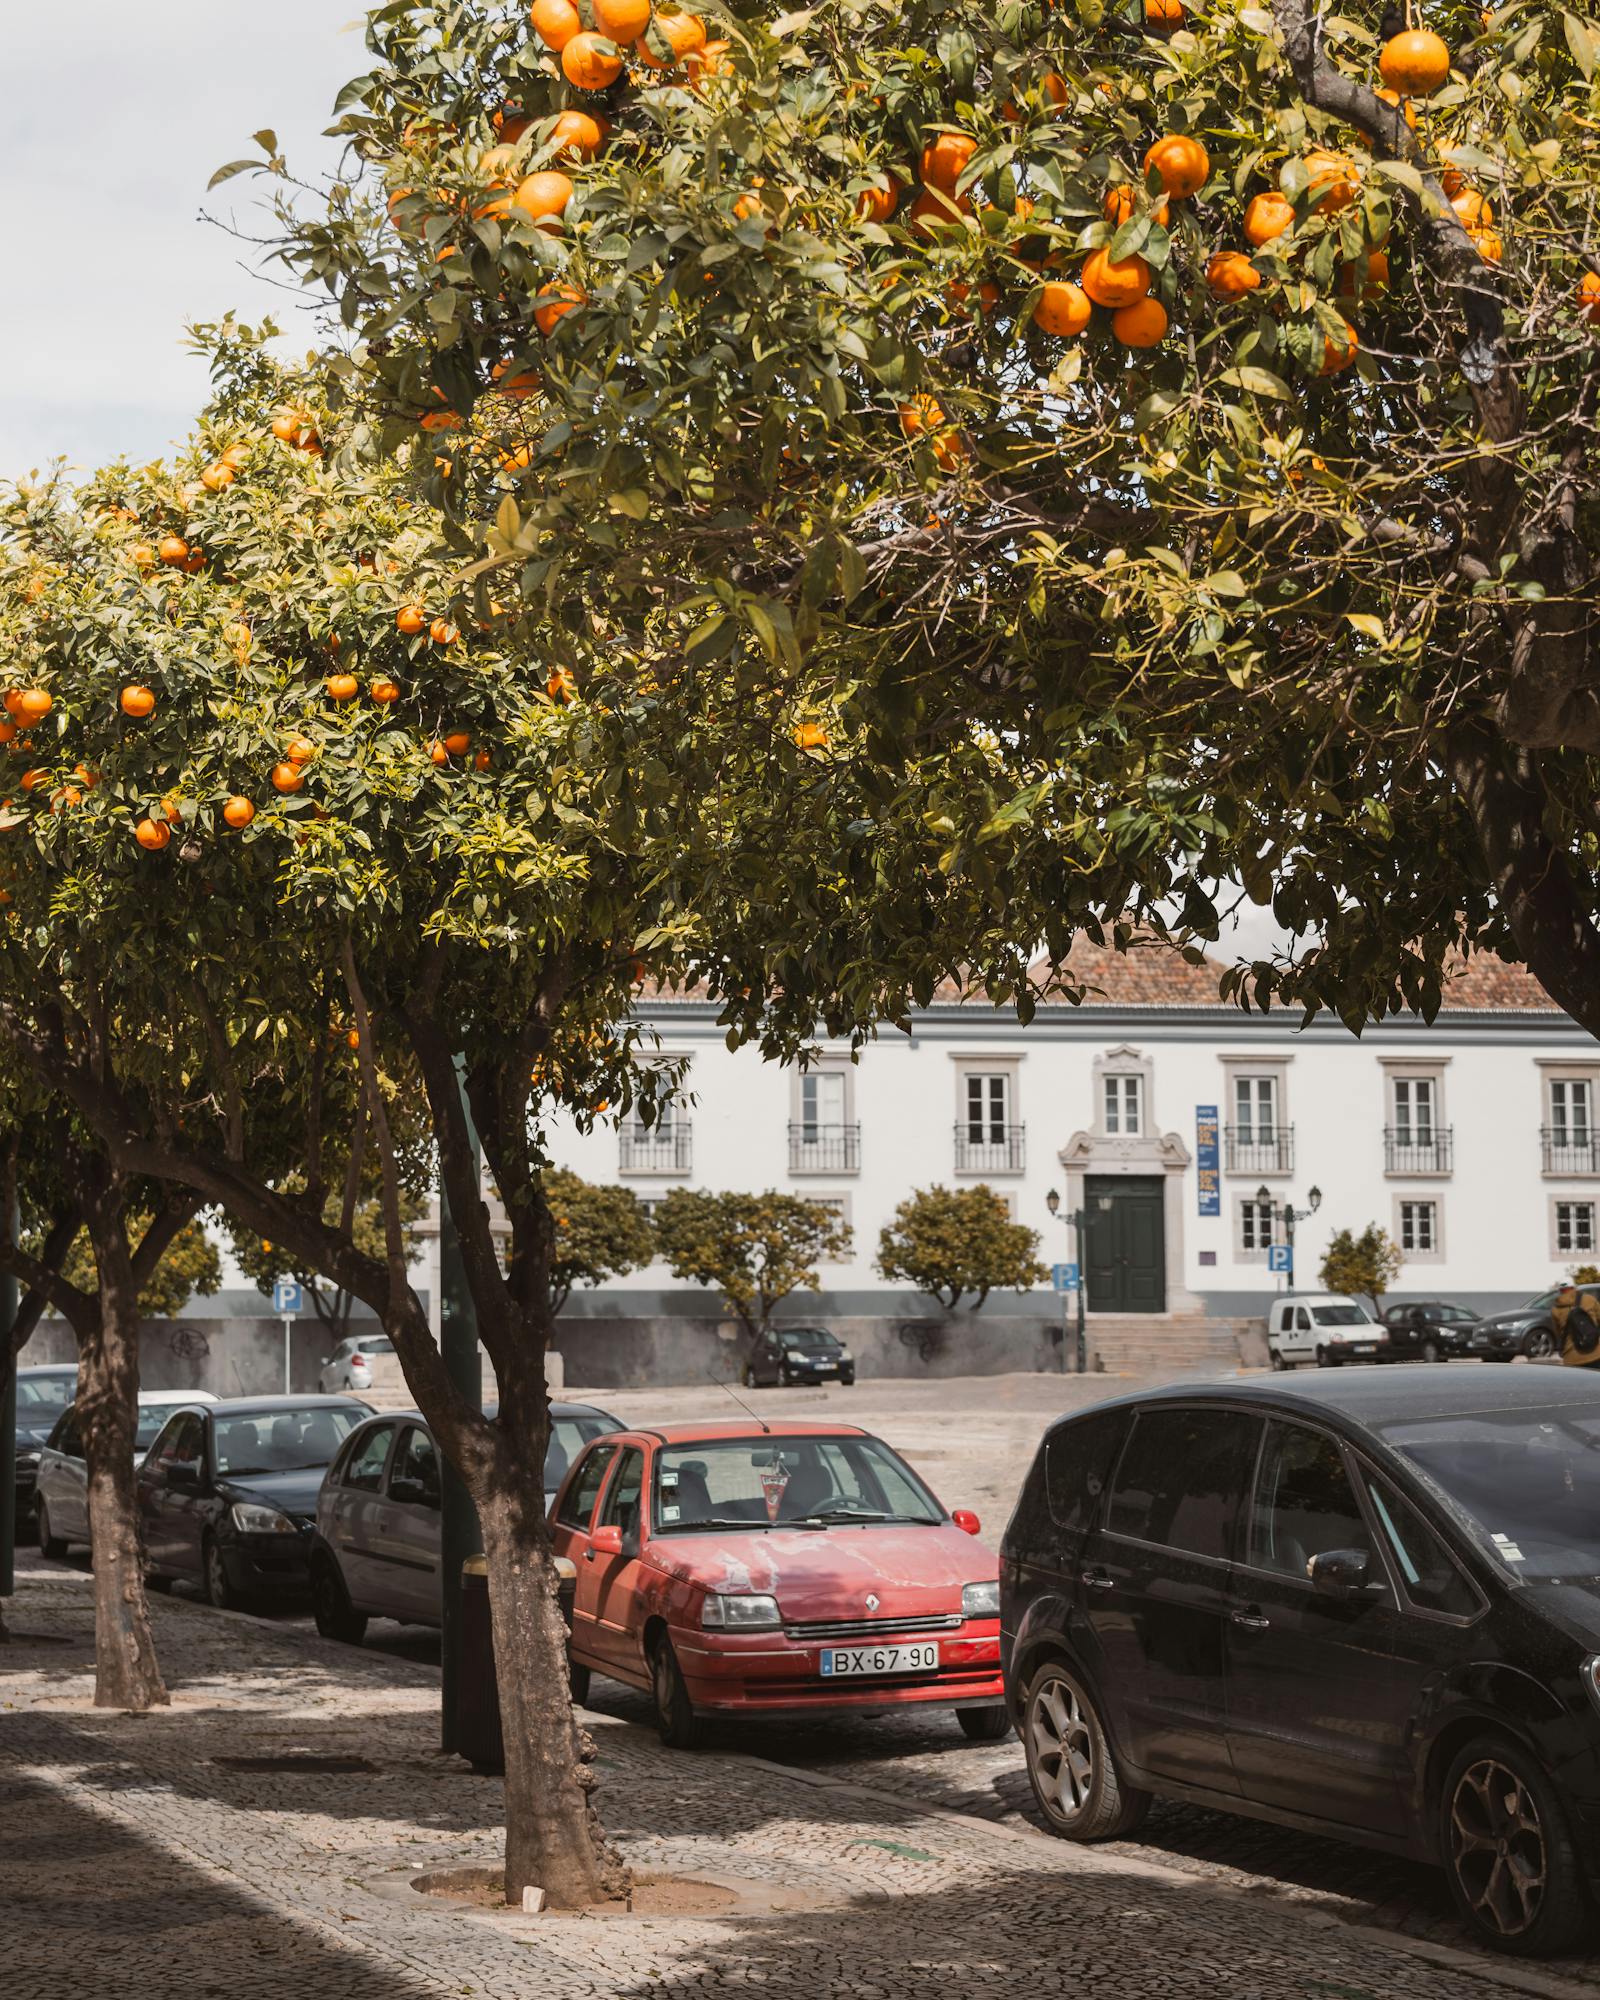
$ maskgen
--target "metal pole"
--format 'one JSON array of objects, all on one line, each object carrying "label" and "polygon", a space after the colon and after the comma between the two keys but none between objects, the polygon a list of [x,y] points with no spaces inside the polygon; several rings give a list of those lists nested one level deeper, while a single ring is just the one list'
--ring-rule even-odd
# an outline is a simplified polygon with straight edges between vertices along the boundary
[{"label": "metal pole", "polygon": [[1297,1219],[1296,1212],[1292,1204],[1285,1204],[1284,1211],[1288,1257],[1287,1288],[1293,1290],[1295,1282],[1295,1223]]},{"label": "metal pole", "polygon": [[[482,1552],[481,1534],[472,1498],[447,1459],[441,1464],[441,1750],[453,1754],[459,1747],[462,1643],[462,1568],[468,1558]],[[476,1318],[461,1256],[459,1239],[441,1178],[439,1198],[439,1265],[441,1300],[441,1350],[445,1368],[452,1384],[474,1408],[482,1408],[483,1393]],[[478,1139],[462,1087],[462,1104],[467,1120],[475,1169],[479,1159]],[[458,1082],[464,1066],[457,1058]]]},{"label": "metal pole", "polygon": [[1079,1373],[1087,1372],[1088,1363],[1085,1316],[1086,1262],[1086,1216],[1081,1208],[1072,1212],[1075,1251],[1078,1270],[1078,1281],[1076,1301],[1076,1366]]},{"label": "metal pole", "polygon": [[291,1375],[291,1343],[292,1317],[286,1314],[283,1319],[284,1335],[283,1370],[283,1381],[285,1396],[292,1394]]}]

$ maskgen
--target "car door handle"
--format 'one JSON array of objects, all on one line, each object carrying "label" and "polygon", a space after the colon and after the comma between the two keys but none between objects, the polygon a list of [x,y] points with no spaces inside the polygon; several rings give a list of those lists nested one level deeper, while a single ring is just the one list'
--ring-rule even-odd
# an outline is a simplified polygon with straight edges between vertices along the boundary
[{"label": "car door handle", "polygon": [[595,1559],[595,1552],[592,1547],[586,1546],[583,1552],[585,1560],[592,1563]]},{"label": "car door handle", "polygon": [[1081,1581],[1088,1587],[1095,1590],[1105,1591],[1115,1588],[1115,1580],[1102,1569],[1092,1568],[1082,1573]]},{"label": "car door handle", "polygon": [[1231,1619],[1234,1624],[1244,1629],[1253,1630],[1264,1630],[1270,1627],[1270,1619],[1259,1611],[1257,1607],[1252,1606],[1247,1610],[1234,1610],[1231,1614]]}]

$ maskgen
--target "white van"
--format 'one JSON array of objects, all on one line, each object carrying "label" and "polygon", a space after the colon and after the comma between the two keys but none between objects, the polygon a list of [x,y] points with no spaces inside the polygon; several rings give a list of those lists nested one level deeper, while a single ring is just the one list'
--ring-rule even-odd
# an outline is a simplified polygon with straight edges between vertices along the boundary
[{"label": "white van", "polygon": [[1359,1301],[1341,1294],[1288,1294],[1274,1300],[1268,1319],[1268,1345],[1273,1369],[1281,1370],[1303,1363],[1315,1362],[1319,1366],[1337,1366],[1347,1362],[1368,1362],[1386,1358],[1389,1342],[1386,1330]]}]

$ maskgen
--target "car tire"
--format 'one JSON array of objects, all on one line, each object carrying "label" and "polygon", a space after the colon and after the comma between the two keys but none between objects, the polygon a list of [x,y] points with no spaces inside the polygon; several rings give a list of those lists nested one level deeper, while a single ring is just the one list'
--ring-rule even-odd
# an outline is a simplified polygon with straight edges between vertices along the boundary
[{"label": "car tire", "polygon": [[1327,1368],[1335,1365],[1326,1345],[1318,1345],[1315,1351],[1316,1365],[1320,1368]]},{"label": "car tire", "polygon": [[991,1743],[1003,1741],[1013,1731],[1011,1718],[1005,1706],[992,1706],[985,1708],[964,1708],[956,1711],[958,1722],[964,1735],[969,1741]]},{"label": "car tire", "polygon": [[1555,1785],[1532,1755],[1507,1738],[1486,1734],[1467,1743],[1450,1763],[1438,1796],[1439,1851],[1456,1908],[1478,1940],[1502,1952],[1529,1957],[1551,1957],[1575,1950],[1592,1927],[1592,1909],[1566,1809]]},{"label": "car tire", "polygon": [[1286,1372],[1290,1364],[1278,1350],[1269,1348],[1269,1360],[1271,1369],[1275,1372]]},{"label": "car tire", "polygon": [[367,1628],[368,1617],[354,1609],[341,1573],[332,1557],[323,1556],[313,1566],[311,1576],[313,1614],[318,1634],[324,1638],[352,1645],[361,1644]]},{"label": "car tire", "polygon": [[592,1673],[588,1666],[574,1662],[569,1662],[569,1691],[572,1702],[578,1705],[586,1705],[590,1697]]},{"label": "car tire", "polygon": [[1554,1332],[1550,1327],[1537,1327],[1529,1331],[1522,1344],[1522,1353],[1531,1360],[1548,1359],[1558,1351]]},{"label": "car tire", "polygon": [[68,1542],[51,1533],[46,1501],[41,1496],[36,1503],[36,1524],[38,1544],[41,1555],[47,1559],[59,1561],[68,1553]]},{"label": "car tire", "polygon": [[1050,1832],[1078,1843],[1119,1838],[1140,1824],[1150,1807],[1150,1795],[1128,1785],[1118,1770],[1095,1700],[1077,1674],[1058,1658],[1041,1664],[1029,1680],[1023,1697],[1021,1731],[1030,1784]]},{"label": "car tire", "polygon": [[651,1653],[652,1685],[658,1731],[662,1742],[670,1748],[688,1750],[697,1747],[703,1733],[703,1725],[694,1713],[682,1674],[669,1638],[663,1635],[657,1641]]},{"label": "car tire", "polygon": [[1420,1349],[1420,1358],[1423,1362],[1431,1364],[1441,1362],[1444,1358],[1441,1348],[1436,1340],[1430,1338],[1424,1340]]},{"label": "car tire", "polygon": [[853,1369],[847,1372],[841,1372],[839,1379],[841,1386],[855,1386],[856,1376]]},{"label": "car tire", "polygon": [[143,1576],[143,1583],[146,1591],[161,1594],[170,1593],[175,1580],[171,1575],[146,1569]]},{"label": "car tire", "polygon": [[206,1601],[216,1609],[235,1610],[242,1608],[246,1600],[230,1581],[220,1549],[214,1537],[207,1535],[202,1546],[202,1580]]}]

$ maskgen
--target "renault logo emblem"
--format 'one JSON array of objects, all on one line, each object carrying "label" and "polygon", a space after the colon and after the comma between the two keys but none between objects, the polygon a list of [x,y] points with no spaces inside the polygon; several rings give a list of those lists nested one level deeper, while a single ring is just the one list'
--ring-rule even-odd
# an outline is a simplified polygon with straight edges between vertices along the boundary
[{"label": "renault logo emblem", "polygon": [[870,1612],[874,1612],[879,1608],[880,1600],[875,1594],[868,1594],[865,1600],[866,1609]]}]

